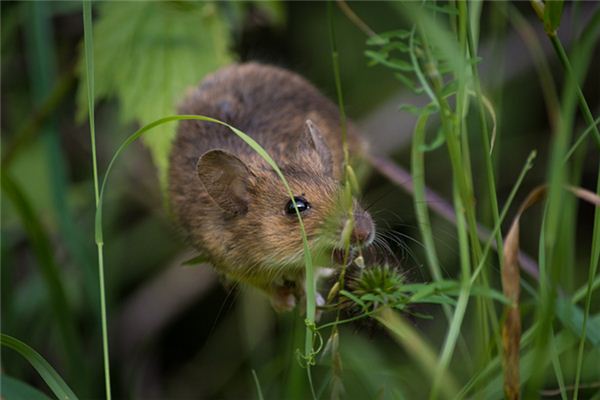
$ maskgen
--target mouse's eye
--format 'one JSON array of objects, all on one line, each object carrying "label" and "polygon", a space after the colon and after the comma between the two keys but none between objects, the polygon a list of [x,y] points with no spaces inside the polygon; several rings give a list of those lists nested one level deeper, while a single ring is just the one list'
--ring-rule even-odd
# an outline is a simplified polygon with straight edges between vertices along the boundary
[{"label": "mouse's eye", "polygon": [[306,211],[311,208],[310,204],[304,197],[300,196],[295,196],[292,203],[292,200],[288,201],[288,202],[285,207],[285,210],[286,214],[291,215],[295,214],[295,213],[294,202],[300,213],[302,213]]}]

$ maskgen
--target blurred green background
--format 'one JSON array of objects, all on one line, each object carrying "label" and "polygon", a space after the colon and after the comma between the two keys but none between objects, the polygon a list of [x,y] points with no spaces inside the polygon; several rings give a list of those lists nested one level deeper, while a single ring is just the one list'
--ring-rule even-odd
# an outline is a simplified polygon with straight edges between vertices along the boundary
[{"label": "blurred green background", "polygon": [[[1,331],[25,341],[45,356],[81,398],[102,398],[103,387],[96,251],[94,241],[94,197],[82,58],[82,10],[79,2],[1,2],[2,136]],[[263,297],[252,290],[227,290],[210,268],[180,266],[191,255],[164,208],[160,187],[172,125],[130,148],[116,166],[105,200],[104,228],[106,277],[113,391],[114,398],[216,398],[241,399],[257,397],[251,370],[255,370],[267,399],[303,399],[309,397],[305,373],[296,360],[296,350],[304,345],[304,319],[298,312],[277,316]],[[256,60],[283,66],[300,73],[334,100],[335,95],[325,2],[112,3],[94,4],[97,147],[101,175],[118,145],[140,125],[175,112],[177,100],[207,73],[230,62]],[[539,152],[533,169],[527,176],[519,199],[545,179],[551,130],[534,61],[520,34],[506,17],[506,2],[485,3],[480,20],[483,88],[496,108],[499,134],[494,148],[500,205],[505,200],[531,149]],[[377,153],[392,155],[400,165],[408,166],[414,117],[398,108],[399,102],[419,102],[386,67],[370,65],[364,54],[366,36],[336,5],[333,11],[347,114],[361,126]],[[427,380],[402,349],[374,324],[358,323],[341,329],[344,398],[371,399],[422,398]],[[409,281],[430,282],[410,196],[373,172],[363,186],[363,202],[370,205],[380,231],[402,238],[388,241]],[[567,261],[577,267],[564,274],[563,287],[568,293],[586,281],[594,208],[581,204],[577,213],[576,250]],[[411,27],[393,2],[348,2],[356,14],[378,33]],[[453,278],[459,269],[455,230],[451,225],[434,217],[433,224],[444,273]],[[438,149],[427,155],[427,183],[449,200],[452,196],[447,153]],[[584,2],[567,4],[560,34],[568,48],[598,5]],[[436,349],[443,342],[446,328],[440,307],[419,307],[416,311],[434,316],[430,319],[410,319]],[[2,373],[48,391],[33,369],[15,353],[2,349]],[[532,25],[560,89],[564,75],[528,3],[512,3]],[[598,115],[600,100],[600,50],[597,45],[582,89],[594,114]],[[524,216],[521,237],[524,252],[537,254],[542,208]],[[596,147],[584,157],[581,187],[594,188],[599,154]],[[315,368],[315,387],[328,398],[331,375],[327,359]],[[600,355],[597,349],[585,358],[584,378],[599,379],[593,365]],[[455,375],[468,378],[469,370],[459,357],[453,363]],[[481,221],[489,224],[489,212],[484,205],[479,211]],[[479,135],[472,135],[471,148],[480,149]],[[484,173],[474,168],[477,191]],[[484,162],[474,150],[473,166]],[[593,302],[596,314],[600,309],[597,293]],[[492,276],[492,285],[499,288],[499,276]]]}]

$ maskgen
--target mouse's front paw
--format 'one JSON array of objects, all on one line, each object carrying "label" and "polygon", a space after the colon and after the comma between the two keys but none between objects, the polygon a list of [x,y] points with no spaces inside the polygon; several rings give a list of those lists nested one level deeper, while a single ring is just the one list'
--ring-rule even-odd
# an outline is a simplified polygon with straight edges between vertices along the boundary
[{"label": "mouse's front paw", "polygon": [[270,295],[270,300],[272,305],[276,312],[286,312],[291,311],[295,308],[296,304],[296,298],[293,289],[285,286],[281,286],[279,287],[275,287],[273,291]]}]

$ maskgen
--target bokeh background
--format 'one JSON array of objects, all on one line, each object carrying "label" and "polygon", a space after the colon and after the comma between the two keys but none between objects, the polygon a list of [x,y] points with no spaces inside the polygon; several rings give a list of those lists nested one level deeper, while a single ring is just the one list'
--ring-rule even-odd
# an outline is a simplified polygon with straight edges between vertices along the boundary
[{"label": "bokeh background", "polygon": [[[84,87],[82,7],[78,2],[1,2],[2,154],[1,331],[23,340],[44,355],[82,399],[103,397],[103,383],[96,251],[94,241],[94,201],[90,140]],[[263,296],[250,289],[230,290],[208,266],[181,266],[195,254],[183,243],[165,208],[161,192],[160,154],[169,142],[156,134],[147,144],[135,143],[117,163],[106,195],[104,222],[106,279],[113,392],[115,398],[158,399],[256,398],[252,370],[256,371],[266,399],[303,399],[309,397],[305,373],[297,361],[296,350],[304,345],[304,318],[296,312],[276,316]],[[326,2],[158,3],[94,3],[96,90],[96,133],[101,176],[118,145],[141,124],[175,112],[177,100],[207,73],[230,62],[256,60],[286,67],[303,75],[335,100]],[[495,106],[498,131],[494,152],[500,205],[505,200],[530,151],[538,150],[534,167],[526,176],[521,196],[546,179],[551,128],[542,95],[540,76],[524,34],[507,17],[508,10],[521,13],[546,59],[560,91],[564,74],[529,3],[490,2],[484,5],[480,22],[483,90]],[[402,103],[424,104],[422,98],[411,93],[387,68],[371,65],[365,54],[367,36],[336,4],[332,10],[348,116],[358,123],[375,153],[392,156],[400,166],[410,166],[410,141],[416,117],[397,108]],[[340,335],[346,398],[421,398],[426,379],[408,355],[373,323],[346,325]],[[369,205],[380,231],[400,239],[388,241],[408,281],[430,282],[410,196],[373,171],[363,183],[363,201]],[[393,2],[348,2],[349,7],[376,33],[412,27]],[[594,208],[584,204],[578,209],[577,250],[568,260],[579,268],[577,275],[565,274],[564,290],[577,288],[586,280]],[[568,50],[599,4],[592,2],[567,3],[560,35]],[[453,278],[459,269],[454,226],[434,217],[434,230],[445,274]],[[452,196],[447,152],[434,150],[427,157],[427,184],[450,200]],[[408,317],[427,340],[439,347],[447,333],[439,306],[417,308],[432,319]],[[15,353],[2,349],[2,373],[49,392],[32,368]],[[582,88],[594,114],[598,116],[600,97],[600,52],[597,46]],[[522,249],[536,255],[542,209],[523,217]],[[595,147],[584,159],[581,186],[594,189],[599,153]],[[316,386],[328,398],[329,362],[325,359],[314,370]],[[586,361],[585,377],[593,379],[593,353]],[[479,214],[483,223],[489,223],[491,213],[482,206]],[[480,148],[479,135],[473,134],[472,149]],[[464,374],[459,358],[455,365],[456,375]],[[474,170],[477,184],[483,177],[483,171]],[[492,276],[494,287],[499,287],[499,276]],[[483,159],[474,158],[473,165],[482,165]],[[598,295],[592,303],[598,313]]]}]

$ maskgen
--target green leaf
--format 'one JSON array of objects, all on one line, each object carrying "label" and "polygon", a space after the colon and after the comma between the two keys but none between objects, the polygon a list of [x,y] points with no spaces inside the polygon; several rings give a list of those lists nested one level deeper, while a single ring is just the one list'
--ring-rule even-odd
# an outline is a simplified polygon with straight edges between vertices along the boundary
[{"label": "green leaf", "polygon": [[412,79],[401,73],[397,73],[396,72],[395,77],[399,80],[412,91],[416,94],[420,94],[424,92],[424,89],[421,87],[416,85]]},{"label": "green leaf", "polygon": [[[569,299],[563,298],[558,298],[556,305],[556,314],[564,326],[580,337],[582,332],[584,315],[582,309],[573,303]],[[597,318],[591,318],[587,320],[586,338],[592,345],[596,347],[600,346],[600,320]]]},{"label": "green leaf", "polygon": [[28,345],[15,338],[5,334],[0,334],[0,341],[1,345],[13,349],[23,356],[36,370],[57,397],[62,400],[73,399],[77,399],[77,397],[56,371],[54,369],[43,357]]},{"label": "green leaf", "polygon": [[424,107],[420,107],[410,104],[406,103],[408,104],[402,104],[398,106],[398,110],[408,112],[417,116],[422,114],[423,113],[429,114],[433,112],[437,111],[437,107],[431,104],[428,105]]},{"label": "green leaf", "polygon": [[440,96],[446,98],[452,96],[456,94],[458,90],[458,82],[456,81],[451,81],[443,87],[442,91],[440,92]]},{"label": "green leaf", "polygon": [[48,396],[42,392],[26,383],[3,374],[4,375],[0,375],[0,395],[3,399],[14,400],[51,400]]},{"label": "green leaf", "polygon": [[253,377],[257,392],[258,399],[260,400],[264,400],[264,398],[259,380],[255,370],[253,369],[252,368],[252,373]]},{"label": "green leaf", "polygon": [[395,30],[379,34],[376,36],[369,37],[366,42],[367,45],[384,45],[389,43],[392,41],[389,39],[406,39],[410,37],[411,31],[407,30]]},{"label": "green leaf", "polygon": [[406,44],[404,42],[394,41],[382,47],[381,51],[388,53],[394,50],[395,50],[399,51],[403,53],[407,53],[410,51],[410,47]]},{"label": "green leaf", "polygon": [[456,306],[457,302],[453,299],[449,297],[446,295],[441,295],[436,294],[432,295],[426,296],[416,300],[412,300],[411,303],[417,303],[438,304],[446,304],[454,306]]},{"label": "green leaf", "polygon": [[447,5],[441,6],[430,3],[425,3],[424,6],[427,9],[440,13],[448,15],[456,16],[458,15],[458,11],[455,7],[451,5]]},{"label": "green leaf", "polygon": [[366,304],[360,299],[351,293],[345,290],[342,290],[341,289],[340,294],[348,298],[357,304],[364,308],[367,308]]},{"label": "green leaf", "polygon": [[420,146],[419,145],[419,150],[426,152],[432,151],[440,147],[445,143],[446,139],[446,135],[444,135],[443,127],[441,126],[440,126],[437,132],[435,139],[430,144],[424,143]]},{"label": "green leaf", "polygon": [[381,64],[388,67],[393,69],[402,71],[409,72],[413,71],[413,67],[410,63],[403,60],[397,59],[392,60],[387,58],[387,54],[385,53],[369,50],[367,50],[363,53],[369,58],[376,64]]},{"label": "green leaf", "polygon": [[[120,116],[123,123],[136,122],[147,124],[162,116],[175,114],[177,104],[183,97],[186,89],[197,85],[204,76],[231,61],[227,52],[228,42],[225,24],[214,3],[170,2],[108,2],[98,4],[99,16],[94,25],[95,100],[103,98],[118,98],[120,105]],[[158,171],[162,187],[165,187],[169,153],[172,140],[175,134],[175,126],[171,124],[158,127],[143,138],[144,143],[149,147]],[[79,118],[83,120],[86,110],[86,84],[81,84],[78,91]],[[82,51],[79,65],[81,82],[85,82],[86,71]]]},{"label": "green leaf", "polygon": [[42,219],[41,215],[37,213],[21,187],[3,168],[0,172],[0,184],[3,196],[13,205],[30,242],[31,247],[36,258],[39,271],[48,292],[49,300],[47,306],[51,309],[57,325],[59,334],[70,372],[80,367],[83,359],[80,342],[76,332],[72,308],[65,289],[60,271],[55,255],[55,250],[49,233],[41,223]]},{"label": "green leaf", "polygon": [[[485,399],[496,399],[503,398],[503,374],[497,374],[485,380],[485,387],[478,389],[478,395]],[[535,363],[535,349],[525,352],[521,358],[520,364],[521,376],[521,382],[527,382],[536,370],[541,367]],[[566,330],[564,330],[555,336],[552,344],[557,355],[560,355],[576,344],[576,337]]]},{"label": "green leaf", "polygon": [[544,27],[546,32],[550,35],[555,35],[560,23],[561,18],[564,4],[563,0],[546,0],[544,3]]}]

